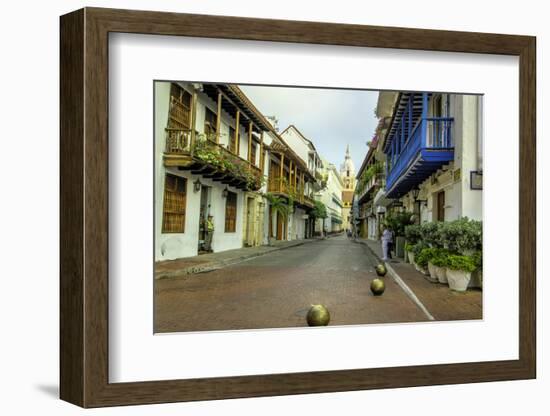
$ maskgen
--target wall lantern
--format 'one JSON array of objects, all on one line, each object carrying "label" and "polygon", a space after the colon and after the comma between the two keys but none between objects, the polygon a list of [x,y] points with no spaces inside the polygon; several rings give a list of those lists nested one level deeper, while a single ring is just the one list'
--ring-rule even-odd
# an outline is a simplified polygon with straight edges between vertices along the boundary
[{"label": "wall lantern", "polygon": [[199,192],[201,189],[202,184],[201,183],[199,179],[197,177],[197,179],[194,183],[193,181],[194,188],[194,192]]},{"label": "wall lantern", "polygon": [[229,191],[227,185],[224,190],[222,192],[222,196],[223,198],[227,198],[228,194]]},{"label": "wall lantern", "polygon": [[420,190],[418,187],[414,189],[413,188],[412,193],[413,197],[416,203],[422,204],[423,202],[426,206],[427,204],[427,200],[422,200],[418,199],[418,195],[419,195]]}]

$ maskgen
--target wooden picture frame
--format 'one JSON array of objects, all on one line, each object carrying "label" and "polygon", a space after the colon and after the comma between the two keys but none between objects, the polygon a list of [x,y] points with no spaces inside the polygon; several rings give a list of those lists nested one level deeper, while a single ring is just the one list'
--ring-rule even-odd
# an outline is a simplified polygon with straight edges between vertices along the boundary
[{"label": "wooden picture frame", "polygon": [[[60,395],[62,399],[83,407],[93,407],[327,392],[536,378],[536,169],[535,126],[536,122],[535,61],[536,42],[535,37],[306,22],[92,8],[85,8],[63,16],[60,21],[61,105],[61,159],[60,328]],[[124,383],[109,383],[108,374],[108,72],[108,36],[110,32],[286,42],[508,55],[519,56],[519,110],[520,130],[519,153],[520,169],[519,192],[521,199],[519,210],[519,259],[521,272],[519,276],[519,359],[515,360],[348,370]]]}]

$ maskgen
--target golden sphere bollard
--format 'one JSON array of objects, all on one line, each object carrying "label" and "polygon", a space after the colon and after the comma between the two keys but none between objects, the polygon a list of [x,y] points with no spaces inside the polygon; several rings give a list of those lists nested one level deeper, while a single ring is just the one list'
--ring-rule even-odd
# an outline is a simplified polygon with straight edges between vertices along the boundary
[{"label": "golden sphere bollard", "polygon": [[386,264],[380,263],[375,268],[375,270],[378,276],[382,277],[386,275],[387,273],[387,269],[385,265]]},{"label": "golden sphere bollard", "polygon": [[371,291],[372,292],[374,296],[379,296],[383,294],[385,290],[385,284],[383,280],[379,278],[377,278],[372,280],[370,287]]},{"label": "golden sphere bollard", "polygon": [[315,305],[312,305],[307,314],[306,319],[309,326],[327,326],[330,321],[330,314],[327,308],[324,305],[319,304]]}]

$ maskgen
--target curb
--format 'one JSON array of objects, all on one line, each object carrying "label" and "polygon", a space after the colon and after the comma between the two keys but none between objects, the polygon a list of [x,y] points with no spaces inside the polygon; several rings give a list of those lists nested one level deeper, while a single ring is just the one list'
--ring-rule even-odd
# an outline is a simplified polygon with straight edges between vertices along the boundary
[{"label": "curb", "polygon": [[[384,262],[385,265],[390,275],[393,279],[400,287],[405,293],[416,305],[426,316],[430,321],[434,321],[435,319],[424,305],[418,298],[410,288],[403,280],[388,262]],[[358,241],[355,239],[354,241],[367,247],[369,251],[378,261],[383,262],[380,258],[371,248],[368,244],[362,241]]]},{"label": "curb", "polygon": [[175,271],[162,273],[163,274],[155,275],[155,280],[168,279],[182,277],[194,274],[206,273],[249,260],[258,257],[274,252],[303,245],[318,240],[312,240],[310,241],[302,241],[292,244],[279,247],[268,246],[269,248],[262,252],[257,252],[244,255],[234,258],[216,262],[212,262],[201,265],[192,266]]}]

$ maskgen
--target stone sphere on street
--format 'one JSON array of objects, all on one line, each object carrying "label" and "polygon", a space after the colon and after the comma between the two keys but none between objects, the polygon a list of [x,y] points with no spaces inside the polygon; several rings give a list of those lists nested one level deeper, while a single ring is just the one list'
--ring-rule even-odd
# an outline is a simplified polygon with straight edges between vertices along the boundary
[{"label": "stone sphere on street", "polygon": [[370,287],[371,291],[375,296],[379,296],[383,294],[385,290],[385,284],[383,280],[378,278],[372,280]]},{"label": "stone sphere on street", "polygon": [[386,266],[382,263],[381,263],[376,266],[375,270],[377,274],[377,275],[382,277],[386,275],[387,271],[387,270]]},{"label": "stone sphere on street", "polygon": [[330,314],[328,310],[325,306],[319,304],[317,305],[312,305],[307,314],[307,322],[309,326],[325,326],[329,324],[330,318]]}]

